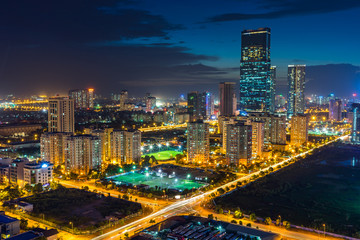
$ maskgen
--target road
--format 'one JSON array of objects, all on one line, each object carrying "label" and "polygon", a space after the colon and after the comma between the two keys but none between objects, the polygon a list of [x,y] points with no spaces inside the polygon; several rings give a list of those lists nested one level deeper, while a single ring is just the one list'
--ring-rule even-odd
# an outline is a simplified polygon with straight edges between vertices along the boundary
[{"label": "road", "polygon": [[[165,207],[143,218],[130,223],[96,237],[92,240],[113,239],[114,237],[118,237],[122,234],[130,229],[134,229],[140,225],[144,225],[152,219],[164,216],[168,216],[175,212],[180,208],[188,206],[188,207],[192,207],[203,200],[211,194],[216,193],[218,189],[223,188],[229,187],[234,184],[236,185],[237,182],[251,179],[252,176],[257,175],[262,171],[266,171],[271,167],[274,169],[279,166],[283,165],[284,163],[289,162],[296,158],[301,157],[305,155],[310,153],[316,149],[321,148],[338,140],[339,138],[318,146],[314,148],[304,152],[291,157],[279,163],[274,164],[266,168],[237,179],[214,189],[186,199],[180,200]],[[305,237],[303,236],[293,237],[292,238],[301,240]],[[280,232],[272,231],[275,233],[284,234],[284,230],[282,228]],[[343,139],[347,136],[344,136],[339,139]],[[309,236],[313,236],[310,233]],[[306,239],[312,239],[310,238],[305,238]]]}]

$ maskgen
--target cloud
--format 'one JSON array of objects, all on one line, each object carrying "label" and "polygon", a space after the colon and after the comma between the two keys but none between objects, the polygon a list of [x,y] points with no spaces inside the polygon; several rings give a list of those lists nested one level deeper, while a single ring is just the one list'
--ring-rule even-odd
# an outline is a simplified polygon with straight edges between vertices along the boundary
[{"label": "cloud", "polygon": [[88,0],[63,0],[59,1],[37,0],[33,1],[21,0],[17,1],[7,0],[2,2],[0,10],[0,21],[1,37],[0,42],[8,42],[12,44],[42,44],[46,45],[53,44],[61,45],[65,44],[72,45],[105,41],[116,41],[124,39],[131,39],[145,37],[157,37],[168,38],[168,31],[183,29],[182,25],[169,23],[163,16],[151,14],[149,11],[131,8],[132,1],[125,0],[121,1],[113,0],[104,1]]},{"label": "cloud", "polygon": [[214,22],[237,21],[241,20],[264,19],[272,19],[291,16],[306,15],[319,14],[340,11],[360,7],[360,1],[356,0],[345,0],[341,1],[331,0],[324,3],[323,1],[303,0],[261,0],[257,10],[260,13],[227,13],[214,16],[209,18],[204,22]]}]

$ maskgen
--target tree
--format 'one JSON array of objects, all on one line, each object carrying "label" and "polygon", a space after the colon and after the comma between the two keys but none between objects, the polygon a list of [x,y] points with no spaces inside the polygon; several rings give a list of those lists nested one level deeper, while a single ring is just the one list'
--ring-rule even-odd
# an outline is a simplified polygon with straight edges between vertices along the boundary
[{"label": "tree", "polygon": [[27,183],[24,187],[24,188],[27,192],[31,192],[32,190],[32,186],[31,185]]},{"label": "tree", "polygon": [[253,222],[257,220],[257,218],[255,214],[256,213],[251,213],[249,217],[250,221],[254,221]]},{"label": "tree", "polygon": [[77,180],[78,176],[79,175],[73,172],[71,172],[69,176],[70,179],[73,180]]},{"label": "tree", "polygon": [[37,193],[41,193],[43,190],[42,184],[40,183],[39,183],[35,184],[35,185],[32,190],[32,191],[34,194]]},{"label": "tree", "polygon": [[232,220],[231,223],[237,224],[237,221],[236,220]]},{"label": "tree", "polygon": [[213,214],[209,214],[208,217],[208,219],[213,220],[214,218]]},{"label": "tree", "polygon": [[241,218],[243,214],[240,209],[237,209],[234,213],[234,217],[237,218]]},{"label": "tree", "polygon": [[290,226],[290,222],[286,221],[283,221],[283,225],[287,230],[290,229],[291,225]]},{"label": "tree", "polygon": [[222,208],[219,208],[218,212],[219,214],[223,214],[224,212]]},{"label": "tree", "polygon": [[265,224],[267,225],[271,225],[272,221],[270,217],[267,217],[265,220]]},{"label": "tree", "polygon": [[20,221],[20,228],[24,230],[27,229],[28,224],[28,220],[26,219],[21,218]]},{"label": "tree", "polygon": [[150,198],[152,198],[152,193],[149,193],[147,197]]}]

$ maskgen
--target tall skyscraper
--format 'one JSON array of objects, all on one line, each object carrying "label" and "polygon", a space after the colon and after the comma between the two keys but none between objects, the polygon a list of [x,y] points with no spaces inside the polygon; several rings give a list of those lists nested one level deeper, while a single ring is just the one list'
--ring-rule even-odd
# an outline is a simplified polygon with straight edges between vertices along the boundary
[{"label": "tall skyscraper", "polygon": [[298,115],[293,115],[291,119],[291,135],[290,137],[292,146],[293,145],[301,145],[307,142],[308,140],[308,119],[306,115],[302,114],[296,114]]},{"label": "tall skyscraper", "polygon": [[209,150],[210,146],[209,137],[209,124],[204,122],[200,120],[197,121],[188,123],[187,128],[187,158],[189,162],[206,163],[209,161]]},{"label": "tall skyscraper", "polygon": [[75,131],[74,108],[74,100],[66,97],[51,97],[49,98],[48,107],[48,132],[69,132],[73,133]]},{"label": "tall skyscraper", "polygon": [[330,99],[329,102],[329,120],[336,121],[341,121],[342,119],[342,101],[339,99]]},{"label": "tall skyscraper", "polygon": [[69,98],[73,99],[74,100],[75,108],[80,109],[86,109],[90,108],[90,109],[94,107],[94,89],[92,88],[88,88],[90,89],[78,89],[70,90],[69,93]]},{"label": "tall skyscraper", "polygon": [[220,115],[223,116],[231,116],[235,115],[236,105],[235,82],[221,82],[219,86],[219,90],[220,90],[219,94],[220,100]]},{"label": "tall skyscraper", "polygon": [[245,123],[246,122],[238,121],[233,124],[226,124],[227,130],[227,134],[228,136],[226,142],[226,154],[227,164],[230,165],[238,166],[241,164],[247,165],[252,157],[252,126]]},{"label": "tall skyscraper", "polygon": [[355,143],[360,143],[360,103],[353,103],[352,106],[353,117],[352,124],[351,141]]},{"label": "tall skyscraper", "polygon": [[239,102],[241,110],[265,112],[274,112],[274,96],[275,94],[274,81],[271,70],[270,47],[270,39],[271,33],[270,28],[260,28],[256,30],[245,30],[242,32],[241,45],[240,77],[240,87]]},{"label": "tall skyscraper", "polygon": [[149,112],[155,109],[156,105],[156,97],[151,96],[147,96],[146,99],[146,111]]},{"label": "tall skyscraper", "polygon": [[305,110],[305,99],[304,95],[305,83],[305,70],[306,66],[304,65],[289,65],[288,68],[288,82],[289,86],[288,101],[288,109],[287,113],[289,117],[296,114],[303,114]]}]

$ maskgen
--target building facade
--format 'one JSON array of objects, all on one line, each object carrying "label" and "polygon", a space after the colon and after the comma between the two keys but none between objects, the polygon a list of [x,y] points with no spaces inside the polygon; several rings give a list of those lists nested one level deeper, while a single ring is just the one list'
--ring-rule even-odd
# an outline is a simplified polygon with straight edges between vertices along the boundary
[{"label": "building facade", "polygon": [[270,39],[271,33],[270,28],[260,28],[256,30],[246,30],[242,31],[241,44],[240,79],[239,103],[241,109],[246,111],[269,112],[274,112],[274,98],[275,94],[274,81],[271,70],[270,45]]},{"label": "building facade", "polygon": [[289,87],[288,100],[288,107],[287,112],[289,118],[293,115],[298,114],[303,114],[305,111],[305,98],[304,94],[305,86],[305,70],[306,66],[304,65],[289,65],[288,68],[288,83]]},{"label": "building facade", "polygon": [[72,135],[72,133],[46,132],[48,133],[43,133],[40,138],[40,148],[41,156],[42,160],[47,161],[51,163],[56,166],[61,165],[65,163],[65,142],[66,138]]},{"label": "building facade", "polygon": [[48,132],[68,132],[73,133],[75,130],[74,107],[74,100],[66,97],[51,97],[50,99],[49,97],[48,108]]},{"label": "building facade", "polygon": [[286,145],[286,117],[284,116],[271,115],[270,130],[270,143],[274,145]]},{"label": "building facade", "polygon": [[206,163],[208,162],[210,157],[209,152],[210,147],[209,134],[209,124],[199,120],[200,121],[192,122],[188,123],[187,130],[187,158],[189,162]]},{"label": "building facade", "polygon": [[264,147],[264,122],[258,121],[253,121],[252,123],[251,121],[252,131],[252,158],[261,157],[262,157],[262,155]]},{"label": "building facade", "polygon": [[141,132],[137,130],[130,130],[124,132],[124,157],[124,161],[123,162],[127,164],[136,163],[136,164],[140,163],[141,159]]}]

